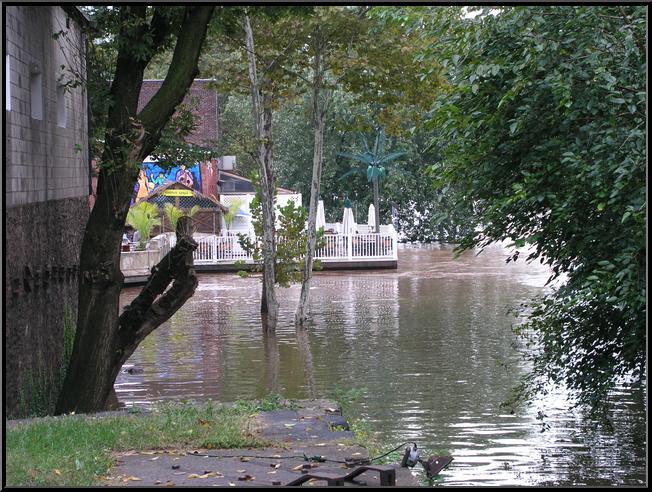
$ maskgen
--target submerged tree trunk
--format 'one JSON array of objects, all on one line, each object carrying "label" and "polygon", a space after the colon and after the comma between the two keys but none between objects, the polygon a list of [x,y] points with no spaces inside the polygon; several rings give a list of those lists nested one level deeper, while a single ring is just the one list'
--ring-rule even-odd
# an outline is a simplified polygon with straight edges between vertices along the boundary
[{"label": "submerged tree trunk", "polygon": [[[147,7],[143,5],[120,6],[121,30],[119,34],[120,45],[111,92],[112,103],[108,112],[105,146],[98,181],[97,199],[86,226],[80,257],[78,316],[74,346],[65,381],[57,404],[56,413],[101,411],[104,407],[125,354],[132,352],[144,336],[172,315],[195,290],[188,287],[192,282],[181,266],[171,263],[172,256],[167,255],[169,266],[157,266],[161,272],[169,271],[168,280],[175,279],[174,287],[145,313],[140,325],[124,325],[126,320],[119,316],[119,299],[123,278],[120,268],[121,240],[139,165],[158,143],[161,131],[185,95],[197,72],[197,62],[214,6],[186,7],[181,23],[172,61],[167,75],[159,90],[141,111],[137,113],[139,95],[145,68],[155,52],[154,48],[166,37],[173,25],[163,7],[157,7],[149,24],[147,20]],[[174,258],[179,261],[179,252],[187,243],[183,241],[181,247],[176,249]],[[161,274],[156,275],[156,285],[162,284]],[[171,299],[172,295],[179,295],[178,300]]]},{"label": "submerged tree trunk", "polygon": [[256,138],[258,142],[258,155],[261,197],[262,222],[263,234],[262,242],[263,268],[263,286],[261,300],[261,316],[263,320],[263,327],[267,330],[275,330],[278,318],[278,305],[275,288],[276,279],[275,270],[275,258],[276,254],[275,241],[274,194],[274,187],[272,167],[272,99],[270,94],[263,91],[258,79],[256,64],[254,40],[249,16],[245,16],[244,24],[251,85],[252,102],[255,124]]},{"label": "submerged tree trunk", "polygon": [[323,39],[318,28],[314,34],[315,54],[313,64],[313,92],[312,96],[313,112],[314,146],[310,201],[307,228],[308,239],[303,268],[302,283],[299,301],[295,315],[295,321],[296,325],[302,325],[306,320],[313,266],[316,243],[316,217],[319,199],[323,160],[324,122],[325,112],[320,100],[324,71],[322,60]]}]

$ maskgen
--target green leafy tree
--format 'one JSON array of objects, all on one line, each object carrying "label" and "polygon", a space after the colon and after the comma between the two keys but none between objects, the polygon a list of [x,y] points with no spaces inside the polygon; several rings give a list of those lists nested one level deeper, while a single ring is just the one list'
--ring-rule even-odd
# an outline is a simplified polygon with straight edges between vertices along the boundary
[{"label": "green leafy tree", "polygon": [[138,247],[142,250],[149,239],[150,239],[152,231],[156,226],[160,226],[161,222],[157,206],[151,203],[145,201],[141,201],[130,208],[125,222],[130,225],[139,232],[140,237]]},{"label": "green leafy tree", "polygon": [[[475,200],[475,218],[482,228],[465,236],[460,248],[481,247],[495,241],[511,239],[515,246],[533,245],[534,250],[526,260],[540,259],[562,284],[530,307],[528,322],[518,331],[532,342],[532,371],[520,387],[521,397],[543,389],[549,380],[566,386],[595,409],[608,400],[609,390],[625,376],[638,383],[644,375],[646,359],[646,263],[645,228],[646,199],[645,138],[646,104],[646,14],[645,7],[618,6],[502,7],[496,16],[486,11],[473,19],[450,19],[444,28],[453,33],[451,40],[424,54],[445,60],[452,89],[437,102],[431,124],[443,145],[444,159],[430,168],[440,186],[455,186]],[[442,24],[434,22],[425,29],[442,30]],[[508,261],[518,259],[519,251],[514,251]]]},{"label": "green leafy tree", "polygon": [[[292,283],[300,282],[302,278],[302,265],[306,251],[308,236],[306,229],[307,210],[291,200],[284,206],[278,207],[278,219],[275,268],[276,274],[276,283],[282,287],[288,287]],[[255,237],[251,238],[244,234],[238,234],[238,239],[241,246],[253,259],[258,271],[262,271],[263,254],[259,238],[263,231],[262,226],[262,209],[258,191],[259,187],[255,173],[251,178],[256,184],[257,192],[250,205],[253,226]],[[318,248],[323,245],[323,229],[318,235]],[[319,263],[316,268],[320,268]]]},{"label": "green leafy tree", "polygon": [[440,151],[430,143],[433,134],[424,130],[416,132],[410,139],[401,140],[401,145],[408,153],[400,168],[401,173],[389,173],[384,188],[385,202],[391,202],[394,224],[402,239],[410,242],[415,241],[427,243],[438,242],[457,243],[463,237],[474,230],[473,213],[473,201],[451,186],[437,188],[433,182],[432,176],[429,172],[430,166],[441,160]]}]

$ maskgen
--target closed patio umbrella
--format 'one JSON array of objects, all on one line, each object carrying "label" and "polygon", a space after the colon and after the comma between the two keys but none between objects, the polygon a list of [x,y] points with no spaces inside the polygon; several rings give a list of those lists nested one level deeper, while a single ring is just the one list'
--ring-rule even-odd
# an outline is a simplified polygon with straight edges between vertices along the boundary
[{"label": "closed patio umbrella", "polygon": [[353,214],[352,209],[348,207],[345,207],[343,216],[342,225],[342,234],[348,235],[350,234],[354,234],[356,230],[356,223]]},{"label": "closed patio umbrella", "polygon": [[319,200],[318,205],[316,217],[316,228],[318,231],[321,227],[325,228],[325,218],[324,205],[323,200]]},{"label": "closed patio umbrella", "polygon": [[369,206],[368,215],[368,224],[370,231],[371,232],[375,232],[375,225],[376,227],[375,220],[375,208],[372,202]]}]

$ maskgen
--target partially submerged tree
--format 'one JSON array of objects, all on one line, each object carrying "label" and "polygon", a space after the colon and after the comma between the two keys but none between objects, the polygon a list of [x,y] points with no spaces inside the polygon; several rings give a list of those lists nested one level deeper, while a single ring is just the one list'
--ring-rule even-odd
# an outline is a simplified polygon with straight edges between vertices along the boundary
[{"label": "partially submerged tree", "polygon": [[215,66],[224,75],[215,83],[220,89],[243,93],[246,89],[250,95],[253,118],[254,148],[248,150],[257,165],[261,194],[263,270],[263,294],[261,300],[261,318],[265,329],[275,330],[278,317],[278,304],[275,293],[276,274],[274,269],[276,248],[274,193],[275,188],[273,154],[272,116],[281,101],[294,96],[294,80],[285,76],[288,65],[293,65],[288,60],[300,47],[301,36],[296,35],[302,26],[301,16],[310,9],[306,7],[247,7],[232,9],[229,23],[219,37],[222,44],[229,51],[228,55],[221,54]]},{"label": "partially submerged tree", "polygon": [[[77,327],[73,351],[66,379],[56,409],[57,413],[73,411],[86,412],[102,410],[112,390],[115,379],[122,365],[145,336],[176,312],[193,293],[197,283],[191,265],[192,240],[189,236],[189,220],[179,220],[183,227],[177,229],[180,242],[159,265],[136,303],[120,317],[118,312],[123,276],[120,270],[120,244],[138,170],[145,157],[154,152],[163,131],[197,74],[197,62],[214,6],[175,7],[135,5],[121,5],[112,11],[115,31],[109,34],[117,50],[115,69],[109,95],[109,104],[98,183],[97,198],[86,227],[80,258],[80,280]],[[162,86],[142,110],[138,113],[138,102],[144,70],[156,52],[165,48],[177,37],[170,66]],[[175,283],[170,290],[158,299],[172,279]]]},{"label": "partially submerged tree", "polygon": [[[397,112],[391,106],[402,108],[412,106],[414,102],[427,105],[429,100],[427,89],[436,87],[432,80],[416,80],[411,62],[406,65],[405,50],[410,51],[409,43],[414,39],[397,29],[392,28],[381,33],[376,27],[376,22],[368,16],[368,7],[317,7],[308,25],[306,45],[308,54],[311,59],[309,64],[311,75],[307,83],[311,93],[311,116],[313,131],[313,170],[311,179],[308,230],[309,238],[304,267],[302,288],[294,322],[301,325],[306,319],[316,239],[315,223],[321,185],[325,126],[325,119],[331,107],[335,90],[341,87],[349,90],[362,102],[372,98],[380,119],[395,121]],[[374,167],[372,174],[376,207],[376,231],[379,232],[378,179],[378,168]],[[412,100],[410,95],[420,92],[420,97]]]},{"label": "partially submerged tree", "polygon": [[279,307],[275,292],[276,275],[275,270],[276,243],[275,230],[274,197],[274,184],[272,162],[272,95],[266,86],[268,82],[260,78],[257,66],[254,38],[249,15],[244,17],[244,27],[250,76],[253,116],[255,123],[255,133],[258,144],[258,154],[260,189],[260,200],[262,215],[263,292],[261,299],[261,313],[264,328],[274,330],[277,324]]}]

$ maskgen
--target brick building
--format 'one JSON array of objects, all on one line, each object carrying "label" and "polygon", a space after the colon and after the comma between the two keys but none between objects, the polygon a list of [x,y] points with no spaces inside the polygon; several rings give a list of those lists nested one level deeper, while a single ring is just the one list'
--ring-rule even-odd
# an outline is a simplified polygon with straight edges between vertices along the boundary
[{"label": "brick building", "polygon": [[[214,148],[219,138],[219,122],[220,98],[215,88],[211,86],[212,80],[208,79],[195,79],[182,103],[194,113],[196,126],[194,131],[186,138],[186,142],[206,148]],[[200,168],[202,180],[202,187],[201,191],[204,195],[217,197],[218,163],[216,159],[200,163]],[[159,89],[163,80],[144,80],[141,88],[138,111],[140,111]]]},{"label": "brick building", "polygon": [[[5,144],[4,148],[5,212],[4,270],[5,292],[5,409],[9,415],[16,414],[21,400],[20,388],[39,386],[50,389],[55,387],[61,365],[63,342],[64,312],[74,321],[77,305],[79,256],[83,234],[89,211],[88,198],[90,189],[89,170],[87,94],[83,86],[66,85],[78,77],[85,78],[85,17],[73,6],[24,5],[5,7]],[[23,399],[30,399],[29,394],[22,394]]]}]

